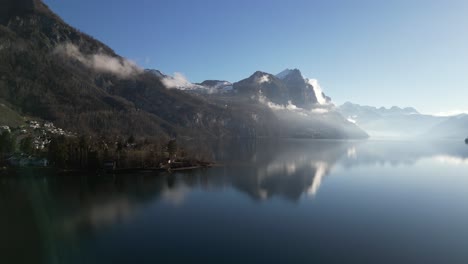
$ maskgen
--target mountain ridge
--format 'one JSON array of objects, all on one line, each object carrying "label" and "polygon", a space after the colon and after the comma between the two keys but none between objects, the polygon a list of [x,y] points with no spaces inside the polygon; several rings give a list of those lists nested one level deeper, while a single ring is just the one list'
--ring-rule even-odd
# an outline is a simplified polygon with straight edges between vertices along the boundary
[{"label": "mountain ridge", "polygon": [[[75,29],[64,22],[45,6],[41,5],[46,10],[35,10],[10,17],[0,28],[0,97],[7,101],[19,112],[51,121],[63,128],[84,133],[111,135],[136,135],[161,137],[178,135],[193,136],[234,136],[238,137],[273,136],[276,130],[268,128],[275,123],[275,117],[265,109],[252,108],[239,110],[234,112],[200,98],[172,89],[167,89],[155,75],[138,68],[117,54],[105,44]],[[264,117],[255,122],[247,117],[254,113]],[[137,69],[133,72],[128,70]]]},{"label": "mountain ridge", "polygon": [[[0,97],[19,113],[49,121],[69,131],[104,136],[115,136],[130,135],[150,137],[213,137],[217,138],[230,137],[274,137],[290,135],[284,127],[290,124],[281,121],[277,113],[268,106],[257,101],[244,100],[232,97],[218,98],[170,88],[164,82],[168,76],[157,70],[145,70],[115,53],[109,46],[70,26],[57,16],[40,1],[35,0],[32,12],[28,1],[21,0],[20,5],[26,2],[29,6],[19,8],[15,15],[9,14],[5,23],[0,26]],[[351,126],[338,117],[338,123],[331,125],[324,125],[327,129],[316,127],[326,123],[316,121],[326,116],[314,116],[316,122],[306,128],[313,133],[304,133],[311,137],[330,138],[347,138],[352,136],[346,132],[330,133],[335,130]],[[309,93],[314,93],[303,79],[300,88]],[[365,133],[352,126],[353,131],[360,131],[354,135],[365,137]],[[273,79],[285,86],[275,75],[268,74],[268,79]],[[257,73],[257,77],[262,78],[268,73]],[[309,101],[309,105],[315,108],[315,103]],[[8,0],[16,6],[16,1]],[[306,106],[299,102],[298,107]],[[287,103],[284,97],[281,103]]]},{"label": "mountain ridge", "polygon": [[403,108],[395,106],[388,108],[355,104],[350,102],[346,102],[338,107],[338,111],[347,118],[368,132],[373,137],[398,138],[419,138],[435,126],[447,118],[422,114],[412,107],[405,107]]}]

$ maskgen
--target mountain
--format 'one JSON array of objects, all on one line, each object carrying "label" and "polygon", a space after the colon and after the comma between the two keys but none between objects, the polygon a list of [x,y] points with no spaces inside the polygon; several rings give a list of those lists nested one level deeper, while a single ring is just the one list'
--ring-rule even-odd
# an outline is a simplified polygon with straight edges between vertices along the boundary
[{"label": "mountain", "polygon": [[[114,135],[135,135],[160,137],[177,135],[182,136],[239,137],[274,136],[277,119],[267,107],[254,106],[246,108],[233,105],[229,108],[183,92],[176,89],[168,89],[161,81],[162,73],[155,71],[145,71],[126,59],[118,55],[108,46],[68,25],[51,11],[44,3],[38,0],[3,0],[0,15],[0,99],[8,103],[9,107],[17,113],[52,121],[58,126],[71,131],[109,136]],[[251,118],[252,114],[257,115],[256,121]]]},{"label": "mountain", "polygon": [[459,140],[463,140],[468,137],[468,114],[462,114],[456,116],[450,117],[428,130],[424,135],[424,137],[431,138],[454,139]]},{"label": "mountain", "polygon": [[287,69],[279,74],[275,75],[259,71],[256,72],[248,78],[235,83],[234,84],[234,90],[240,94],[249,97],[261,94],[275,104],[287,105],[289,102],[297,107],[310,109],[319,104],[327,104],[332,100],[325,96],[319,87],[317,82],[304,78],[298,69],[291,70]]},{"label": "mountain", "polygon": [[237,102],[245,106],[254,105],[260,105],[267,106],[275,115],[278,119],[281,126],[277,128],[282,136],[301,138],[366,138],[368,135],[357,126],[347,120],[337,111],[330,98],[323,93],[317,81],[305,78],[298,69],[286,70],[276,76],[267,72],[257,71],[247,78],[234,83],[231,92],[222,94],[216,93],[211,94],[208,98],[213,101],[221,100],[227,105],[232,102]]},{"label": "mountain", "polygon": [[[314,87],[308,82],[308,80],[303,77],[301,72],[297,69],[292,70],[285,70],[283,74],[279,74],[282,78],[278,78],[288,87],[288,94],[290,99],[293,104],[299,107],[304,108],[311,108],[315,104],[319,103],[318,98],[319,95],[315,93]],[[289,74],[284,74],[285,71]]]},{"label": "mountain", "polygon": [[280,78],[275,75],[259,72],[244,80],[233,84],[226,81],[210,80],[194,85],[181,75],[169,76],[157,70],[145,70],[114,52],[110,47],[70,26],[57,16],[41,0],[3,0],[0,16],[0,100],[5,103],[12,119],[21,121],[22,115],[54,122],[56,126],[72,132],[105,136],[126,136],[130,135],[150,137],[265,137],[294,136],[318,138],[343,138],[366,137],[365,132],[343,118],[325,98],[316,81],[303,78],[299,70],[292,70]]},{"label": "mountain", "polygon": [[[288,137],[311,138],[333,138],[337,139],[350,138],[367,138],[367,134],[357,126],[343,117],[332,103],[330,98],[325,95],[316,80],[305,78],[297,68],[293,70],[286,70],[277,75],[261,71],[257,71],[250,76],[233,84],[227,81],[210,80],[195,84],[190,82],[180,74],[169,76],[165,75],[161,78],[163,83],[167,83],[168,86],[187,92],[228,108],[235,104],[244,109],[255,107],[266,107],[275,114],[279,125],[276,130],[281,136]],[[261,117],[255,114],[250,116],[255,120]]]},{"label": "mountain", "polygon": [[14,110],[10,108],[7,104],[3,103],[0,100],[0,128],[4,126],[13,127],[17,127],[25,124],[25,118],[20,114]]},{"label": "mountain", "polygon": [[234,83],[233,88],[237,95],[247,98],[256,97],[260,95],[265,96],[267,99],[276,104],[287,104],[291,99],[289,95],[288,87],[280,80],[273,75],[265,72],[257,71],[249,77],[238,82]]},{"label": "mountain", "polygon": [[338,107],[339,112],[349,120],[356,123],[373,137],[418,137],[425,133],[430,129],[445,120],[447,118],[421,114],[413,107],[402,108],[395,106],[390,108],[366,106],[346,102],[346,103]]},{"label": "mountain", "polygon": [[233,85],[231,82],[219,80],[206,80],[199,84],[197,84],[205,88],[206,91],[208,91],[208,93],[227,93],[232,91],[233,89]]}]

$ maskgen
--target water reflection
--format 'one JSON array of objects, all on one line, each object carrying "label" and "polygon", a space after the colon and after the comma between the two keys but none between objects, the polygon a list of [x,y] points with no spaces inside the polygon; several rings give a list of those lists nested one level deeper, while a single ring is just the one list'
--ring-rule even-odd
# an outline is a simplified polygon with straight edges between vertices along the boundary
[{"label": "water reflection", "polygon": [[273,142],[263,142],[254,149],[252,156],[256,157],[255,162],[247,163],[241,173],[227,177],[235,188],[247,194],[254,199],[266,199],[277,196],[292,201],[297,201],[304,193],[312,195],[316,194],[319,188],[323,178],[344,153],[348,144],[347,142],[317,141],[313,142],[304,140],[288,140],[290,141]]},{"label": "water reflection", "polygon": [[[468,149],[465,145],[452,142],[406,142],[360,141],[353,142],[335,141],[284,140],[278,141],[258,141],[221,143],[215,147],[212,155],[224,165],[213,169],[184,173],[158,175],[125,175],[105,177],[68,177],[58,176],[46,171],[41,172],[26,170],[8,174],[0,177],[0,209],[5,217],[0,218],[0,247],[5,254],[1,257],[2,263],[62,263],[71,262],[68,256],[76,256],[76,237],[91,237],[98,232],[122,224],[128,223],[147,210],[148,206],[162,203],[175,207],[182,207],[192,192],[201,190],[219,192],[233,190],[257,202],[263,202],[277,196],[287,203],[299,203],[304,195],[314,197],[320,194],[320,188],[337,166],[347,169],[363,166],[411,166],[422,160],[428,160],[453,165],[468,165]],[[25,247],[29,254],[22,254]]]},{"label": "water reflection", "polygon": [[347,155],[345,159],[340,160],[341,165],[350,168],[350,167],[376,165],[385,166],[385,165],[396,166],[404,165],[405,166],[411,166],[423,159],[431,159],[435,161],[458,162],[468,159],[468,148],[456,141],[436,141],[432,142],[420,141],[367,141],[365,142],[359,142],[351,143],[347,150]]},{"label": "water reflection", "polygon": [[432,159],[436,161],[436,162],[449,164],[456,165],[468,165],[468,158],[454,156],[446,155],[437,155],[432,158]]}]

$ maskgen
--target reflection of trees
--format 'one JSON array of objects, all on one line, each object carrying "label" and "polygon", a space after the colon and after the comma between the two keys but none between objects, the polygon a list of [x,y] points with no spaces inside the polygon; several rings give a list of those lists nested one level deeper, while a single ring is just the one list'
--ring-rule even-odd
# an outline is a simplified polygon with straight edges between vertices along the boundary
[{"label": "reflection of trees", "polygon": [[0,178],[0,209],[1,213],[0,222],[0,263],[46,263],[47,257],[46,251],[47,247],[47,240],[44,236],[43,231],[41,216],[37,214],[36,203],[31,199],[30,188],[24,185],[29,185],[28,181],[9,178]]},{"label": "reflection of trees", "polygon": [[0,178],[0,209],[3,215],[0,219],[0,230],[2,235],[0,241],[1,254],[0,263],[70,263],[76,260],[68,258],[79,255],[72,250],[78,250],[79,237],[92,233],[97,229],[105,228],[132,217],[140,206],[156,197],[169,188],[167,174],[160,177],[136,175],[121,177],[105,177],[101,178],[82,176],[55,176],[50,172],[42,172],[25,169]]}]

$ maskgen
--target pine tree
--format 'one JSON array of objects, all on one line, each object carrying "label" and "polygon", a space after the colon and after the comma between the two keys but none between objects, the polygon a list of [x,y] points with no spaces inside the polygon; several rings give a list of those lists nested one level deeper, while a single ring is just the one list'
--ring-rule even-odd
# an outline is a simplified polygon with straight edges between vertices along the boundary
[{"label": "pine tree", "polygon": [[20,141],[20,148],[21,152],[25,153],[26,154],[32,154],[34,149],[33,146],[33,138],[29,136],[24,138]]}]

